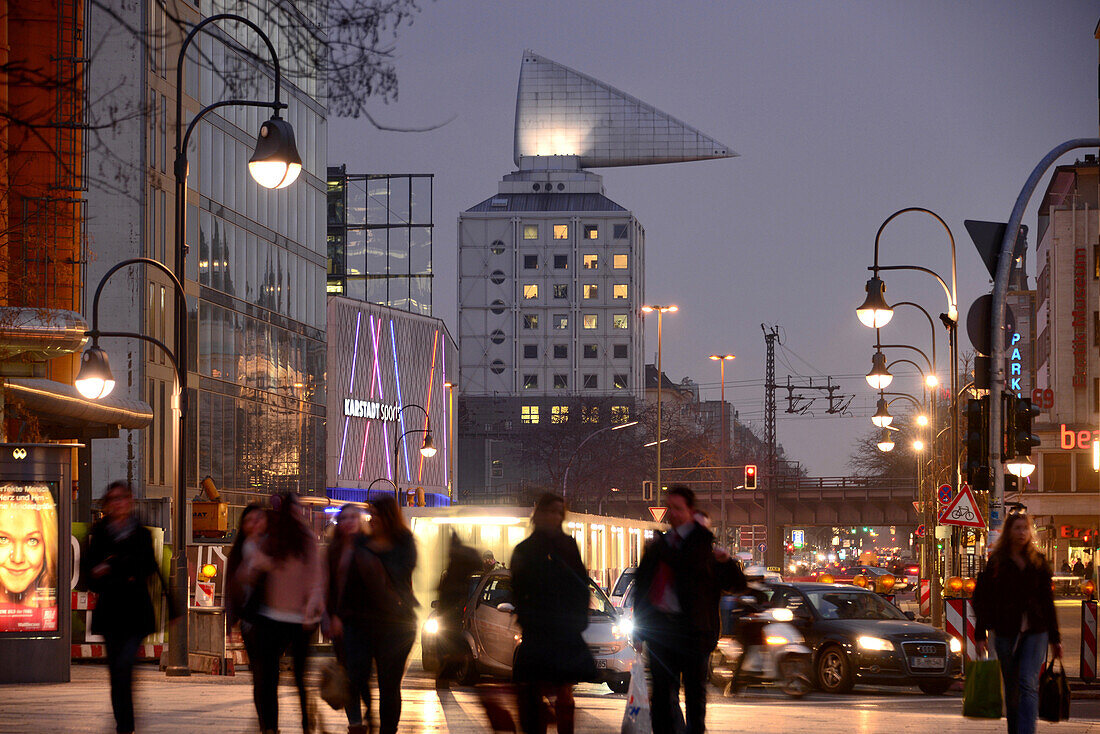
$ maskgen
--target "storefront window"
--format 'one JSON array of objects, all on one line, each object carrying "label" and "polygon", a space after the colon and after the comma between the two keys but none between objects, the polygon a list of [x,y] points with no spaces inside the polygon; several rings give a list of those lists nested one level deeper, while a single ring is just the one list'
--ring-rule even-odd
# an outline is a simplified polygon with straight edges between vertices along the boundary
[{"label": "storefront window", "polygon": [[1070,460],[1071,455],[1067,453],[1045,453],[1043,457],[1043,481],[1039,491],[1048,492],[1071,492]]},{"label": "storefront window", "polygon": [[1076,465],[1076,479],[1074,490],[1078,492],[1090,492],[1094,494],[1100,490],[1100,475],[1093,469],[1091,452],[1089,453],[1074,453]]}]

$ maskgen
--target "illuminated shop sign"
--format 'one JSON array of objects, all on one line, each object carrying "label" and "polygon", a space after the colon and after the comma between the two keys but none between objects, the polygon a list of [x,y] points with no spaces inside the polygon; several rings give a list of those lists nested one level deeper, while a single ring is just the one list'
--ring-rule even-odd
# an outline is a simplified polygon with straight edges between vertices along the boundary
[{"label": "illuminated shop sign", "polygon": [[1100,431],[1087,429],[1085,430],[1075,430],[1069,427],[1065,424],[1061,424],[1060,429],[1060,448],[1065,450],[1078,449],[1089,449],[1093,443],[1100,441]]},{"label": "illuminated shop sign", "polygon": [[382,403],[375,400],[361,400],[350,398],[344,398],[344,416],[349,417],[356,417],[391,422],[396,420],[399,407],[398,405]]}]

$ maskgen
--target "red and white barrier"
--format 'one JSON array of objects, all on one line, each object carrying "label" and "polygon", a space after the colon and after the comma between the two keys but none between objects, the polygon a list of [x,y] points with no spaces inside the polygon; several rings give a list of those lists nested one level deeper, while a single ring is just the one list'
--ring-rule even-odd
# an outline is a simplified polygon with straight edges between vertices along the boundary
[{"label": "red and white barrier", "polygon": [[970,599],[945,599],[945,631],[951,636],[963,643],[964,660],[968,661],[975,659],[976,655],[975,627],[976,621],[972,603]]},{"label": "red and white barrier", "polygon": [[[106,659],[106,646],[102,644],[71,644],[71,659]],[[165,646],[160,644],[144,644],[138,647],[137,659],[150,659],[159,660],[161,656]]]},{"label": "red and white barrier", "polygon": [[1080,676],[1082,680],[1092,683],[1096,678],[1097,666],[1097,600],[1083,600],[1082,605],[1082,611],[1080,663]]},{"label": "red and white barrier", "polygon": [[919,612],[920,616],[925,617],[931,616],[931,579],[920,579],[918,596],[919,606]]},{"label": "red and white barrier", "polygon": [[95,609],[97,596],[94,592],[71,591],[72,600],[71,611],[90,611]]}]

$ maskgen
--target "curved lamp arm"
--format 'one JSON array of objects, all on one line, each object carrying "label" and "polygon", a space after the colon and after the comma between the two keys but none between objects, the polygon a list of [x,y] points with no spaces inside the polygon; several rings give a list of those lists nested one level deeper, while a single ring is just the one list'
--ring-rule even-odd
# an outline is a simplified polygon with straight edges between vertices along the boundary
[{"label": "curved lamp arm", "polygon": [[[871,269],[877,274],[879,270],[894,269],[901,269],[909,266],[879,266],[879,247],[882,234],[886,226],[897,217],[908,212],[918,212],[926,214],[932,217],[942,225],[948,236],[951,248],[952,278],[951,288],[948,294],[949,304],[957,309],[957,301],[954,295],[957,291],[956,262],[956,244],[950,228],[944,220],[936,213],[926,208],[920,207],[907,207],[892,214],[883,222],[876,234],[874,249],[874,265]],[[943,283],[942,279],[930,270],[915,267],[912,269],[921,269],[934,275]],[[948,288],[944,283],[945,292]]]}]

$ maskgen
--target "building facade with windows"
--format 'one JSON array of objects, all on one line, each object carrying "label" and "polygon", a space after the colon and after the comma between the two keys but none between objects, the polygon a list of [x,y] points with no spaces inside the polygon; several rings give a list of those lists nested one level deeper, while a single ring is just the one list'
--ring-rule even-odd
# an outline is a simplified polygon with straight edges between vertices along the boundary
[{"label": "building facade with windows", "polygon": [[[185,462],[190,496],[207,474],[234,505],[281,489],[324,495],[325,329],[325,229],[326,115],[318,70],[310,66],[324,5],[306,0],[273,8],[215,0],[164,4],[150,0],[130,4],[108,3],[114,13],[91,9],[88,35],[98,41],[87,75],[88,94],[103,109],[120,110],[119,119],[97,131],[97,145],[88,150],[88,168],[97,174],[88,191],[89,283],[95,283],[107,269],[123,258],[145,256],[173,266],[175,99],[182,92],[184,126],[206,105],[232,98],[272,100],[275,82],[266,46],[249,27],[226,20],[206,26],[191,45],[184,71],[184,90],[176,90],[176,62],[183,37],[200,19],[224,12],[242,13],[268,33],[282,62],[283,118],[292,123],[303,165],[300,177],[287,189],[267,190],[253,181],[247,169],[261,123],[272,114],[269,109],[228,105],[207,113],[192,134],[189,150],[187,256],[185,277],[190,343]],[[97,494],[114,478],[129,479],[139,497],[172,497],[177,423],[173,365],[155,348],[134,340],[104,340],[118,384],[116,390],[147,401],[153,407],[153,425],[93,445],[93,474]],[[140,332],[172,345],[175,303],[171,282],[155,268],[135,266],[115,274],[100,303],[101,329]]]},{"label": "building facade with windows", "polygon": [[348,174],[345,166],[328,168],[327,216],[328,236],[327,290],[329,294],[343,296],[427,316],[432,316],[432,285],[433,227],[432,203],[434,178],[432,174]]},{"label": "building facade with windows", "polygon": [[510,425],[557,424],[579,420],[593,425],[628,422],[645,395],[644,338],[641,307],[644,303],[645,229],[631,211],[606,195],[602,177],[586,169],[731,157],[733,151],[684,123],[600,81],[528,51],[523,54],[518,87],[514,144],[516,170],[502,178],[496,192],[459,216],[459,342],[461,410],[460,488],[476,498],[480,492],[498,493],[499,486],[538,487],[547,484],[537,469],[522,461],[507,435]]},{"label": "building facade with windows", "polygon": [[1034,420],[1035,433],[1042,443],[1032,452],[1036,469],[1020,491],[1005,498],[1023,503],[1034,519],[1047,555],[1058,568],[1063,561],[1090,553],[1096,546],[1098,511],[1100,507],[1100,475],[1093,467],[1093,449],[1100,436],[1100,221],[1096,210],[1100,200],[1100,163],[1091,154],[1075,164],[1057,167],[1039,205],[1037,242],[1034,343],[1035,386],[1031,395],[1041,412]]}]

